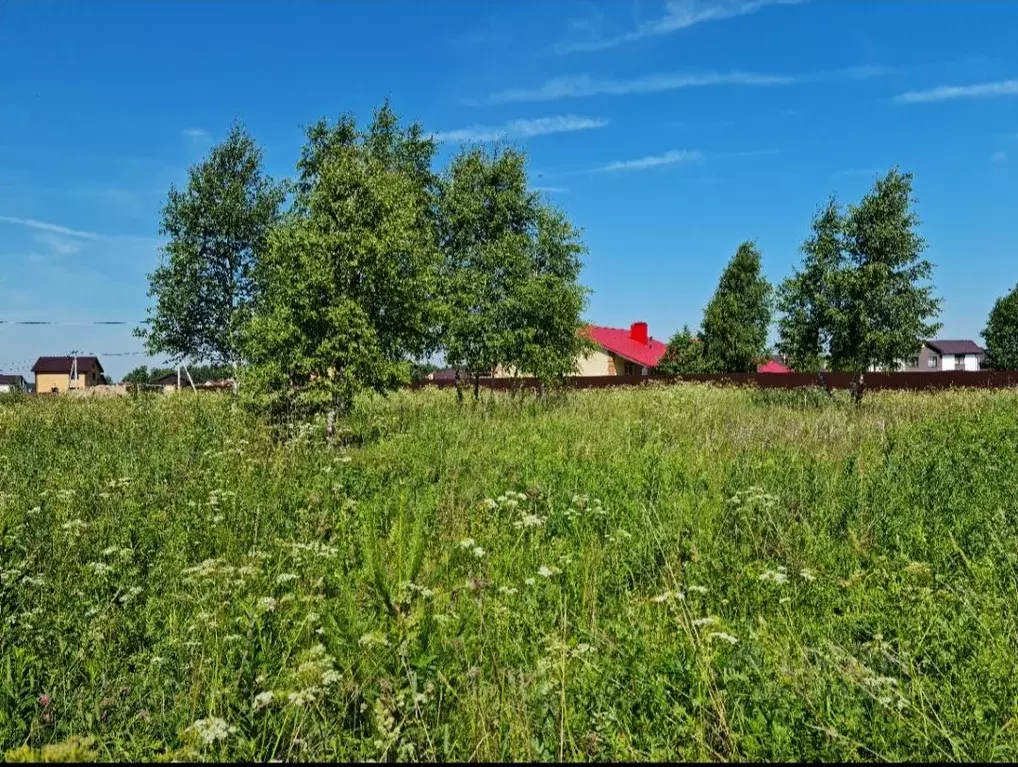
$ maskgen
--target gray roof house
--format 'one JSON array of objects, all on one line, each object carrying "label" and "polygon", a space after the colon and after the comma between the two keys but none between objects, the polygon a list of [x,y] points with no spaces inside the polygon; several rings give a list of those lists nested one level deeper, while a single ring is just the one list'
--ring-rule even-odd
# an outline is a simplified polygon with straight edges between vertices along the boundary
[{"label": "gray roof house", "polygon": [[985,357],[985,351],[972,340],[944,340],[934,339],[925,342],[915,357],[902,363],[898,370],[913,372],[930,372],[977,371],[982,368]]}]

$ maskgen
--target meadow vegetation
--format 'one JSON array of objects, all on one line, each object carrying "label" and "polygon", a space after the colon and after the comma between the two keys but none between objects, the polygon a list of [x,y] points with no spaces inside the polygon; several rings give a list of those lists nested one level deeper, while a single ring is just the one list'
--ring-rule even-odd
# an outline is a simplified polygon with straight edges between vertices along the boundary
[{"label": "meadow vegetation", "polygon": [[572,393],[562,399],[483,394],[479,403],[458,404],[451,390],[363,396],[330,444],[318,424],[282,439],[216,394],[84,400],[29,398],[0,402],[0,751],[10,759],[54,757],[113,759],[746,760],[1018,760],[1018,509],[1018,394],[1011,392],[877,393],[860,407],[802,393],[675,385]]}]

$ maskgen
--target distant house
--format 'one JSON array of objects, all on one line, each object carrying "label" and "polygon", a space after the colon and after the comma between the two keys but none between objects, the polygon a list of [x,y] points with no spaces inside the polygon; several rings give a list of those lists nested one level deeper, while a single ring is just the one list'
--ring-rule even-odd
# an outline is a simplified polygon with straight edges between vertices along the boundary
[{"label": "distant house", "polygon": [[0,393],[23,392],[28,390],[28,385],[24,378],[20,375],[0,374]]},{"label": "distant house", "polygon": [[104,382],[103,369],[97,357],[83,356],[68,357],[40,357],[32,368],[35,378],[35,390],[37,394],[56,393],[96,386]]},{"label": "distant house", "polygon": [[591,325],[586,328],[587,335],[595,345],[595,349],[579,361],[576,375],[583,376],[627,375],[649,375],[657,365],[667,349],[667,345],[649,336],[647,322],[635,322],[627,329],[623,329]]},{"label": "distant house", "polygon": [[[178,375],[177,371],[173,371],[154,381],[154,385],[161,386],[164,392],[172,392],[177,390],[178,386]],[[184,383],[186,383],[186,378],[182,377],[180,380]]]},{"label": "distant house", "polygon": [[757,367],[757,373],[764,373],[785,374],[793,372],[779,357],[773,357],[766,362],[759,364]]},{"label": "distant house", "polygon": [[920,370],[963,371],[976,371],[980,370],[985,360],[985,350],[971,340],[932,340],[925,343],[919,353],[916,367]]},{"label": "distant house", "polygon": [[899,361],[897,370],[904,372],[934,372],[977,371],[981,369],[985,359],[985,351],[972,340],[929,340],[924,343],[916,355],[910,359]]}]

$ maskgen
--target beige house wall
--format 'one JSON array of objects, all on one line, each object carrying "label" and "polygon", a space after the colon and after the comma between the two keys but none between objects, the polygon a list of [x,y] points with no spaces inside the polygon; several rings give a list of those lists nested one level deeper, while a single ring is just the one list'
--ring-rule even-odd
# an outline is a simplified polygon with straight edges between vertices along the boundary
[{"label": "beige house wall", "polygon": [[79,374],[78,379],[72,382],[68,373],[59,374],[53,373],[42,373],[36,374],[36,393],[51,393],[54,389],[58,392],[65,392],[71,389],[77,389],[95,386],[99,384],[99,375],[97,367],[92,367],[87,374]]},{"label": "beige house wall", "polygon": [[[580,376],[641,375],[644,369],[639,364],[633,363],[618,355],[606,351],[602,348],[598,348],[591,351],[585,356],[579,358],[573,375]],[[508,378],[515,376],[515,369],[511,367],[499,367],[493,373],[494,378]]]}]

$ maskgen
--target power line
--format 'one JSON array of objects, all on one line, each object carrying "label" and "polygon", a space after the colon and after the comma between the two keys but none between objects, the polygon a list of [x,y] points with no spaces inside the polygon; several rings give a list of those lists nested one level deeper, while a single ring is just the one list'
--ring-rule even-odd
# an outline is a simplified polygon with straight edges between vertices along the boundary
[{"label": "power line", "polygon": [[113,326],[132,325],[137,323],[125,321],[52,321],[30,320],[0,320],[0,325],[39,326]]}]

